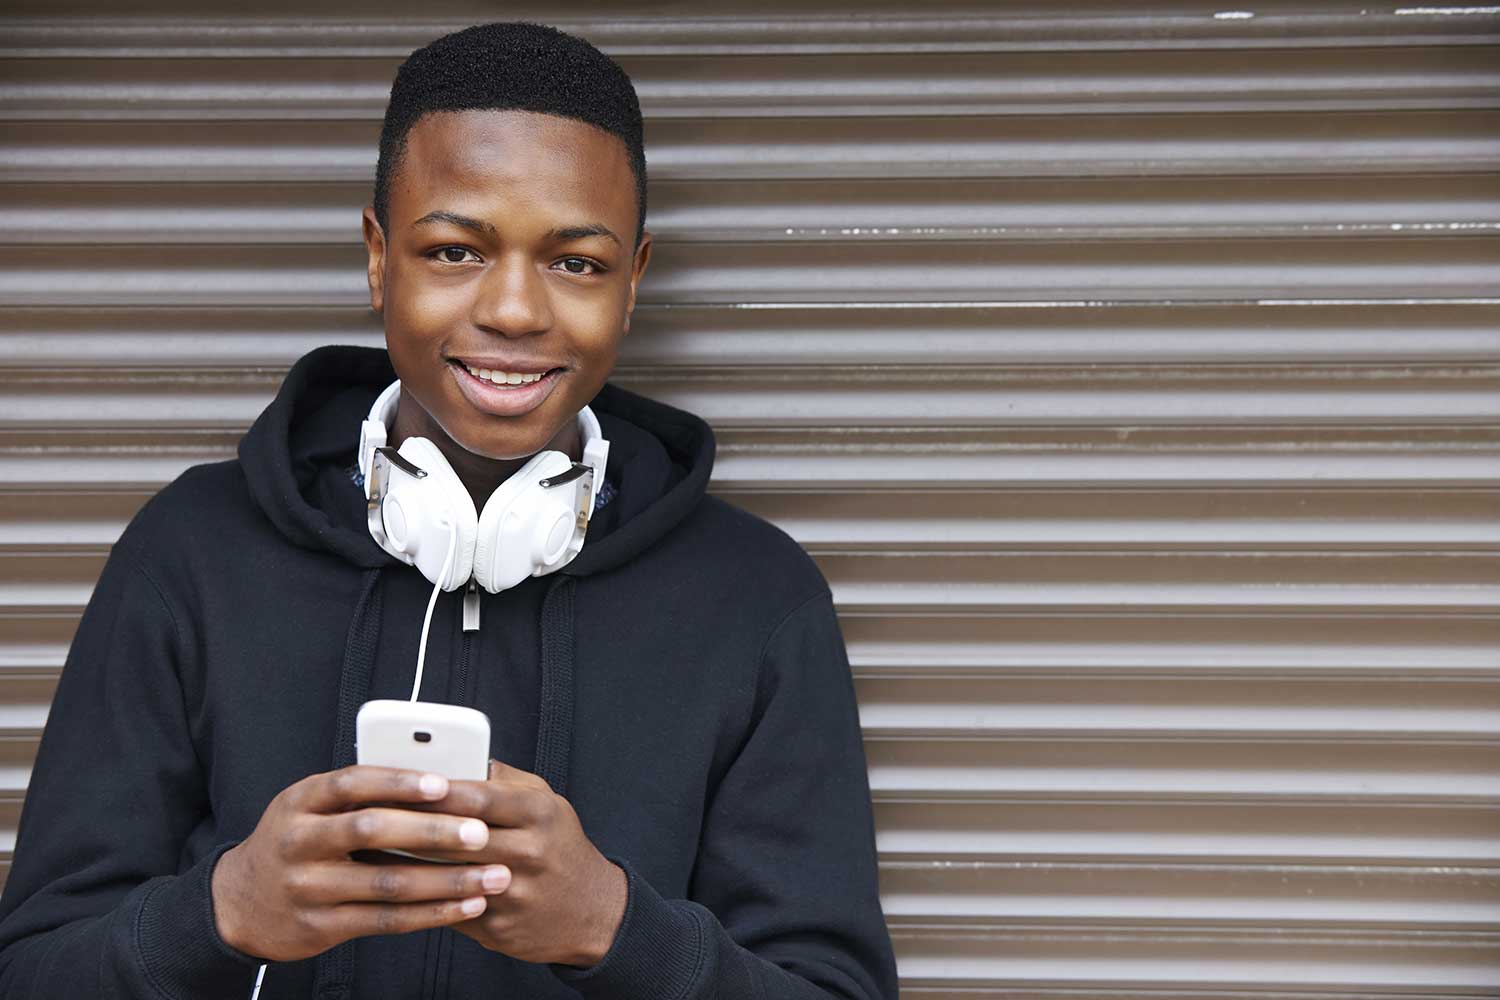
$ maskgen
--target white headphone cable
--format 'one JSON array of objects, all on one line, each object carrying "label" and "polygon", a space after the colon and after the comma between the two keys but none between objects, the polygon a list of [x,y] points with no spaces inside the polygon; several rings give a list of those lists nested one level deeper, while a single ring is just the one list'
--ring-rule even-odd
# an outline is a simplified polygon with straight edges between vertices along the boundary
[{"label": "white headphone cable", "polygon": [[[450,539],[444,563],[427,608],[420,641],[415,677],[410,700],[414,702],[418,700],[425,661],[425,655],[431,619],[437,597],[450,571],[455,553],[457,532],[456,522],[450,522]],[[259,968],[250,1000],[258,1000],[267,965],[263,963]]]},{"label": "white headphone cable", "polygon": [[456,521],[449,521],[450,539],[445,560],[427,607],[420,642],[415,676],[410,701],[418,701],[424,666],[430,622],[438,595],[447,579],[455,553],[457,532]]}]

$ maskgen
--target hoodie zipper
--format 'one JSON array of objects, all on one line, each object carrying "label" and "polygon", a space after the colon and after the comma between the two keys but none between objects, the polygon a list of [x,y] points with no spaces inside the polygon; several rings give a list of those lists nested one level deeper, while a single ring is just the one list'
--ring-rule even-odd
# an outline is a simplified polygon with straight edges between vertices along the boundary
[{"label": "hoodie zipper", "polygon": [[480,626],[480,596],[476,581],[472,576],[462,598],[462,635],[452,690],[460,704],[468,704],[471,697],[469,689],[469,665],[471,660],[472,648]]},{"label": "hoodie zipper", "polygon": [[[469,666],[472,656],[472,648],[480,626],[480,596],[475,578],[471,577],[462,598],[462,630],[458,660],[454,670],[453,694],[459,704],[469,704],[471,699],[469,688]],[[437,959],[432,969],[432,976],[423,986],[423,1000],[436,1000],[437,996],[447,997],[451,995],[451,929],[439,927],[429,938],[429,947],[436,948]]]},{"label": "hoodie zipper", "polygon": [[476,578],[472,577],[468,582],[463,599],[463,630],[467,637],[467,633],[478,632],[480,625],[480,600]]}]

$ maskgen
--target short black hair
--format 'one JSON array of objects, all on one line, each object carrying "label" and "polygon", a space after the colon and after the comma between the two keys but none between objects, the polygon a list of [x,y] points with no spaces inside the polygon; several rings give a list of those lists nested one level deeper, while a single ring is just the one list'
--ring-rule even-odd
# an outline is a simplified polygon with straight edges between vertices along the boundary
[{"label": "short black hair", "polygon": [[527,22],[500,22],[473,26],[438,38],[412,53],[398,69],[391,90],[380,139],[374,191],[374,211],[382,230],[388,233],[389,186],[405,152],[408,133],[422,115],[433,112],[471,110],[517,110],[549,114],[581,121],[613,134],[625,143],[635,182],[638,214],[636,244],[643,234],[646,208],[646,171],[643,144],[643,124],[637,95],[628,75],[614,61],[585,40],[544,25]]}]

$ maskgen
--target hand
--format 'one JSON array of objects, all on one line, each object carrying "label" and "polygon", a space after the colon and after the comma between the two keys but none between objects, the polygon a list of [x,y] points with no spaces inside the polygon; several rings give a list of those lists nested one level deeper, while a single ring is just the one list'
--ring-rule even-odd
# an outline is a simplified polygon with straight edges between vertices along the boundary
[{"label": "hand", "polygon": [[429,854],[445,852],[464,860],[475,860],[489,833],[487,825],[469,817],[375,803],[419,805],[440,800],[451,791],[448,779],[411,770],[358,765],[308,777],[281,791],[267,807],[251,836],[221,856],[212,874],[211,891],[216,926],[225,943],[246,954],[277,963],[311,957],[354,937],[405,932],[461,923],[483,912],[485,894],[503,891],[509,873],[480,865],[437,865],[419,862],[376,865],[350,860],[350,852],[393,848]]},{"label": "hand", "polygon": [[[451,781],[449,795],[430,806],[446,813],[476,817],[491,826],[487,846],[461,856],[477,863],[502,864],[512,872],[511,884],[502,894],[489,896],[483,915],[452,926],[487,948],[527,962],[590,966],[598,963],[610,949],[623,917],[628,892],[625,872],[603,856],[585,834],[574,809],[539,776],[492,760],[487,782]],[[438,852],[436,856],[458,858],[457,854]]]}]

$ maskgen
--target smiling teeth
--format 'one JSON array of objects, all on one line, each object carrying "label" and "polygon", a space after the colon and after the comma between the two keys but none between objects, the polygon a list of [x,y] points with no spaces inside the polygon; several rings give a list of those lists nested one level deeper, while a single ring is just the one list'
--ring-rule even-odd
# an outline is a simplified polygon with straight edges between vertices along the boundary
[{"label": "smiling teeth", "polygon": [[545,376],[539,373],[526,374],[520,373],[513,373],[484,369],[478,369],[465,364],[466,370],[477,377],[488,380],[496,384],[507,384],[511,385],[526,384],[538,381]]}]

